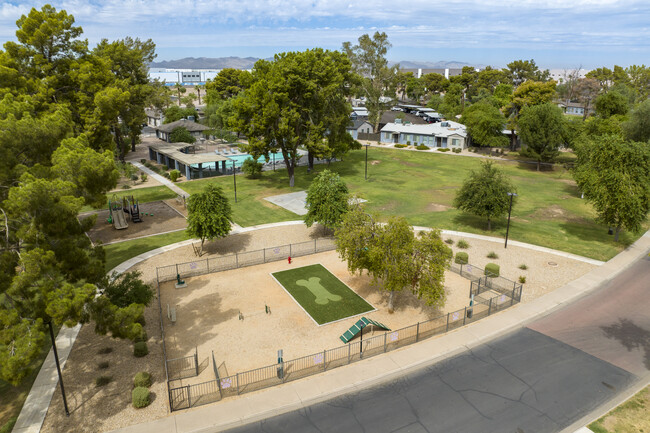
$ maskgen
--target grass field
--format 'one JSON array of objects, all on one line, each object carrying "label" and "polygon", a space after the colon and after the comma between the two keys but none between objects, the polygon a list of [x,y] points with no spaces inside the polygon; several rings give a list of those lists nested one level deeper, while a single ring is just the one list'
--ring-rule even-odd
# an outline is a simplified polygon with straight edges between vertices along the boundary
[{"label": "grass field", "polygon": [[[482,159],[450,155],[389,149],[369,148],[368,180],[364,180],[365,154],[363,150],[350,152],[343,161],[331,164],[329,169],[340,174],[352,192],[367,200],[366,209],[381,216],[382,221],[392,216],[405,216],[410,224],[502,237],[506,234],[506,217],[493,221],[493,231],[486,231],[486,220],[463,213],[452,207],[455,194],[470,170],[477,168]],[[509,161],[497,161],[516,186],[519,197],[513,209],[509,237],[513,239],[601,260],[608,260],[637,239],[639,235],[623,231],[618,244],[607,233],[607,227],[594,222],[595,214],[590,204],[580,198],[580,194],[569,172],[560,166],[537,172],[534,165]],[[294,187],[290,189],[286,169],[263,173],[261,179],[250,179],[244,176],[237,176],[237,193],[238,203],[234,203],[233,177],[224,177],[185,182],[178,185],[190,193],[202,191],[209,182],[220,185],[230,199],[234,221],[243,226],[298,219],[297,215],[268,203],[264,197],[307,189],[315,174],[329,167],[317,164],[313,173],[307,174],[306,167],[297,167]],[[644,231],[650,227],[646,221]]]},{"label": "grass field", "polygon": [[185,240],[190,238],[185,230],[175,232],[117,243],[104,246],[106,257],[105,270],[108,272],[116,266],[125,261],[142,253],[167,245]]},{"label": "grass field", "polygon": [[374,308],[320,264],[316,264],[293,269],[276,272],[272,275],[315,321],[320,325],[374,310]]},{"label": "grass field", "polygon": [[613,410],[603,417],[587,426],[595,433],[627,433],[650,432],[650,387],[647,387],[630,399]]}]

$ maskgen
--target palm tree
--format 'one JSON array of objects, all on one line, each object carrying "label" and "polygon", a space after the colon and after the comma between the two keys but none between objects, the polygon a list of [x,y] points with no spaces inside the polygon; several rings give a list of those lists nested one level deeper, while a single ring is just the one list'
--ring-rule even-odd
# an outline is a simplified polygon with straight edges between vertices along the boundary
[{"label": "palm tree", "polygon": [[201,90],[204,90],[205,88],[205,86],[203,85],[196,85],[195,88],[197,92],[198,98],[198,105],[201,105]]},{"label": "palm tree", "polygon": [[183,87],[181,83],[176,83],[174,86],[178,93],[178,104],[180,107],[181,103],[181,95],[186,92],[186,90],[184,86]]}]

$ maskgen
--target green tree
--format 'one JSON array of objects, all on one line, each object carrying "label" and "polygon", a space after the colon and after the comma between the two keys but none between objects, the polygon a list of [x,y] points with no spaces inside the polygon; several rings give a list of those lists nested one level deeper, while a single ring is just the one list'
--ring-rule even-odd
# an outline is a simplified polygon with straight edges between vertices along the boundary
[{"label": "green tree", "polygon": [[503,134],[506,122],[505,118],[499,109],[488,103],[484,102],[480,102],[469,107],[464,112],[461,121],[467,126],[467,130],[472,140],[472,142],[482,147],[486,147],[490,148],[490,153],[493,147],[504,147],[508,145],[508,140]]},{"label": "green tree", "polygon": [[555,157],[559,154],[559,146],[565,142],[566,134],[565,120],[561,109],[553,104],[543,104],[524,108],[518,121],[520,134],[522,140],[525,145],[523,153],[536,159],[537,163],[537,171],[539,171],[541,162],[552,162]]},{"label": "green tree", "polygon": [[548,70],[540,71],[534,60],[516,60],[508,64],[506,69],[502,70],[505,76],[516,87],[527,81],[536,81],[543,82],[548,81],[550,74]]},{"label": "green tree", "polygon": [[461,114],[463,109],[462,105],[463,101],[464,87],[460,84],[454,83],[450,84],[443,98],[443,100],[439,107],[439,111],[448,119],[455,119],[456,115]]},{"label": "green tree", "polygon": [[287,168],[290,186],[294,186],[294,171],[300,156],[298,149],[302,147],[308,149],[310,166],[314,157],[324,158],[343,155],[348,149],[360,147],[345,130],[349,122],[350,107],[346,101],[347,85],[350,81],[349,62],[341,53],[314,49],[298,53],[294,52],[277,54],[272,62],[258,60],[253,71],[254,84],[233,101],[234,115],[231,119],[237,130],[248,136],[248,143],[239,147],[256,158],[264,154],[268,161],[270,153],[281,151]]},{"label": "green tree", "polygon": [[619,231],[623,229],[636,232],[640,230],[650,211],[650,149],[646,143],[626,141],[621,135],[606,135],[592,138],[577,147],[578,162],[573,174],[578,186],[588,201],[592,203],[598,215],[597,221],[615,228],[615,241],[619,240]]},{"label": "green tree", "polygon": [[627,100],[621,93],[614,91],[609,91],[611,92],[600,94],[595,100],[595,108],[598,115],[603,118],[608,118],[614,115],[623,115],[627,114],[629,107]]},{"label": "green tree", "polygon": [[231,230],[232,212],[230,204],[221,187],[217,186],[213,184],[209,184],[203,192],[192,194],[189,199],[188,204],[188,224],[187,231],[190,236],[201,238],[201,244],[199,255],[202,255],[203,245],[206,239],[211,240],[227,236]]},{"label": "green tree", "polygon": [[139,304],[145,306],[149,306],[154,296],[151,286],[143,282],[140,277],[143,274],[139,271],[132,271],[120,274],[113,272],[110,276],[106,275],[97,285],[98,293],[107,297],[114,306],[125,308],[132,304]]},{"label": "green tree", "polygon": [[373,125],[374,132],[378,132],[380,122],[382,115],[393,102],[395,95],[395,89],[399,65],[389,67],[386,57],[387,52],[392,46],[388,40],[388,36],[382,32],[375,32],[372,39],[367,33],[358,38],[358,44],[353,46],[348,42],[343,43],[342,49],[350,61],[354,72],[359,76],[357,89],[366,99],[366,106],[369,112],[369,120]]},{"label": "green tree", "polygon": [[430,73],[428,74],[424,74],[420,79],[424,85],[425,91],[429,98],[434,95],[437,95],[446,90],[450,83],[448,79],[443,75],[436,73]]},{"label": "green tree", "polygon": [[257,178],[261,176],[263,167],[263,164],[259,162],[251,157],[248,157],[242,164],[242,172],[246,173],[249,177],[253,178]]},{"label": "green tree", "polygon": [[[509,197],[507,193],[516,193],[516,189],[507,176],[491,161],[486,161],[481,163],[481,168],[477,171],[472,170],[457,193],[454,202],[454,206],[463,211],[481,217],[487,218],[487,228],[491,231],[491,222],[493,218],[497,218],[503,216],[508,211],[509,203]],[[513,197],[513,205],[517,198]]]},{"label": "green tree", "polygon": [[345,213],[349,210],[349,206],[348,202],[350,195],[347,186],[337,173],[332,172],[328,170],[324,170],[314,179],[308,189],[306,201],[308,212],[305,216],[305,224],[310,228],[314,223],[318,223],[329,229],[334,229],[339,226]]},{"label": "green tree", "polygon": [[650,142],[650,99],[647,99],[637,106],[629,115],[629,121],[625,122],[623,126],[625,133],[625,135],[628,140],[640,142]]},{"label": "green tree", "polygon": [[407,287],[428,305],[443,306],[445,302],[444,279],[444,270],[448,268],[452,257],[452,251],[443,243],[438,230],[422,232],[416,236],[404,218],[391,218],[386,225],[377,224],[371,217],[364,213],[360,206],[356,206],[344,216],[341,226],[336,232],[337,250],[342,259],[347,260],[349,272],[362,274],[364,270],[371,276],[376,285],[381,279],[382,289],[389,292],[388,310],[391,314],[394,309],[395,294]]},{"label": "green tree", "polygon": [[238,95],[242,91],[248,88],[252,83],[253,79],[252,75],[248,71],[231,68],[223,68],[214,79],[207,82],[205,86],[206,95],[205,99],[208,105],[214,104],[221,100],[226,100]]},{"label": "green tree", "polygon": [[164,124],[171,123],[182,119],[186,119],[190,116],[196,116],[196,109],[192,107],[183,108],[173,105],[168,108],[164,110]]},{"label": "green tree", "polygon": [[188,143],[192,143],[196,142],[196,138],[184,127],[175,127],[170,134],[170,142],[177,143],[181,142]]},{"label": "green tree", "polygon": [[178,99],[178,104],[179,108],[181,106],[181,102],[182,96],[188,90],[180,83],[176,83],[173,87],[176,91],[178,95],[177,97]]},{"label": "green tree", "polygon": [[588,72],[585,77],[589,79],[594,79],[598,82],[601,89],[606,92],[608,91],[610,84],[613,80],[614,76],[612,70],[603,66],[602,68],[597,68]]}]

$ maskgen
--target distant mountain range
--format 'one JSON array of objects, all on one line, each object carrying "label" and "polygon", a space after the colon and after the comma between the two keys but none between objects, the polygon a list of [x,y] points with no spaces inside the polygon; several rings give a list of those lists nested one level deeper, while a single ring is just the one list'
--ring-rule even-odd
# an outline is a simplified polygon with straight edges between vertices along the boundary
[{"label": "distant mountain range", "polygon": [[[150,64],[150,68],[189,69],[222,69],[226,68],[245,69],[252,69],[255,63],[259,59],[254,57],[247,57],[243,58],[232,56],[230,57],[211,58],[203,57],[198,58],[190,57],[176,60],[153,62]],[[455,61],[421,62],[401,61],[399,63],[401,68],[406,69],[448,69],[462,68],[464,66],[475,66],[479,67],[482,65],[472,65],[468,63]],[[392,65],[398,62],[391,62]]]}]

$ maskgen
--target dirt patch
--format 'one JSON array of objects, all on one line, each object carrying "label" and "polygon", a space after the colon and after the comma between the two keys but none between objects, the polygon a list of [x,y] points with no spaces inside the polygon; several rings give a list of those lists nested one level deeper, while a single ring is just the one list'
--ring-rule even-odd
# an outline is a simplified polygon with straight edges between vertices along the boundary
[{"label": "dirt patch", "polygon": [[383,205],[379,208],[382,211],[386,211],[395,209],[400,206],[400,202],[393,200],[390,201]]},{"label": "dirt patch", "polygon": [[377,160],[373,160],[372,162],[371,160],[371,165],[377,165],[381,163],[381,161]]},{"label": "dirt patch", "polygon": [[435,203],[430,203],[426,208],[426,212],[443,212],[450,209],[452,208],[449,206],[444,205]]},{"label": "dirt patch", "polygon": [[583,218],[577,217],[568,211],[558,205],[555,204],[550,206],[543,208],[537,210],[530,215],[529,216],[533,219],[551,220],[556,219],[563,220],[571,222],[583,222],[586,220]]},{"label": "dirt patch", "polygon": [[181,214],[186,218],[188,217],[188,213],[185,202],[181,196],[177,196],[177,198],[173,199],[164,200],[165,205],[166,204]]},{"label": "dirt patch", "polygon": [[109,212],[108,209],[96,212],[97,220],[95,224],[87,233],[93,242],[99,242],[106,243],[131,239],[138,237],[157,234],[184,228],[187,226],[186,219],[168,204],[162,201],[155,202],[145,203],[140,206],[140,212],[148,214],[141,217],[142,222],[138,223],[133,223],[130,217],[125,214],[128,224],[128,228],[121,230],[116,230],[113,225],[108,223]]}]

